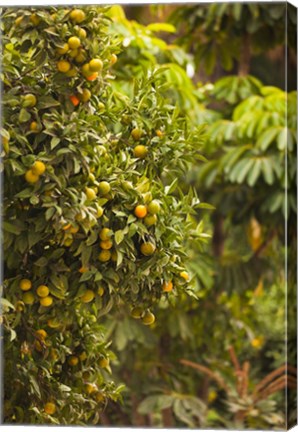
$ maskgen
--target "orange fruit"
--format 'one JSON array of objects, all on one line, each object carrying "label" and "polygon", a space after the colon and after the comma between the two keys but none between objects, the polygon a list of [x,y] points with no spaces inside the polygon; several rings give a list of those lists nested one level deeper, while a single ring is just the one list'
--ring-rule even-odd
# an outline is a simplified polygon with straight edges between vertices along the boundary
[{"label": "orange fruit", "polygon": [[59,62],[58,60],[57,67],[59,72],[65,73],[69,71],[71,67],[71,65],[68,61],[64,60],[60,60]]},{"label": "orange fruit", "polygon": [[116,54],[113,53],[111,56],[110,60],[110,64],[113,65],[117,62],[118,59]]},{"label": "orange fruit", "polygon": [[189,275],[186,271],[182,271],[181,273],[180,271],[180,277],[181,277],[187,281],[190,279]]},{"label": "orange fruit", "polygon": [[32,305],[34,303],[35,299],[34,294],[31,292],[25,292],[22,297],[22,302],[23,300],[24,304],[28,305]]},{"label": "orange fruit", "polygon": [[91,394],[96,392],[98,389],[96,385],[97,384],[91,383],[87,383],[85,386],[85,390],[87,394]]},{"label": "orange fruit", "polygon": [[105,240],[107,241],[101,241],[100,244],[101,249],[108,250],[112,248],[113,244],[114,243],[110,240]]},{"label": "orange fruit", "polygon": [[47,297],[40,298],[40,304],[45,307],[47,307],[51,306],[53,302],[53,298],[49,296],[45,296]]},{"label": "orange fruit", "polygon": [[29,129],[33,132],[37,131],[39,128],[39,126],[37,122],[36,121],[32,121],[30,124]]},{"label": "orange fruit", "polygon": [[74,22],[79,23],[80,23],[85,20],[86,16],[84,11],[80,9],[75,9],[71,11],[70,16],[70,17]]},{"label": "orange fruit", "polygon": [[80,361],[85,361],[87,359],[87,355],[85,351],[83,351],[79,356]]},{"label": "orange fruit", "polygon": [[105,368],[109,366],[109,359],[105,357],[102,357],[99,361],[99,365],[101,368]]},{"label": "orange fruit", "polygon": [[43,162],[39,161],[35,161],[31,169],[33,173],[34,174],[39,176],[43,174],[45,172],[46,168],[45,164]]},{"label": "orange fruit", "polygon": [[103,296],[105,291],[103,287],[99,287],[97,292],[100,297],[102,297]]},{"label": "orange fruit", "polygon": [[142,322],[146,325],[150,325],[154,323],[155,322],[155,318],[154,314],[149,311],[146,311],[143,317],[142,318]]},{"label": "orange fruit", "polygon": [[172,281],[168,281],[170,282],[164,282],[162,286],[162,290],[165,292],[169,292],[172,291],[173,287],[173,285]]},{"label": "orange fruit", "polygon": [[148,209],[149,213],[154,214],[158,214],[160,211],[160,205],[158,201],[156,200],[151,201],[148,205]]},{"label": "orange fruit", "polygon": [[79,358],[75,356],[70,356],[68,359],[68,364],[71,366],[76,366],[79,362]]},{"label": "orange fruit", "polygon": [[103,66],[103,62],[99,59],[92,59],[89,63],[89,68],[91,72],[98,72],[102,70]]},{"label": "orange fruit", "polygon": [[94,81],[98,76],[98,72],[94,72],[93,74],[87,76],[86,79],[89,81]]},{"label": "orange fruit", "polygon": [[141,138],[142,134],[142,132],[139,128],[135,128],[131,131],[131,135],[134,140],[137,141]]},{"label": "orange fruit", "polygon": [[105,241],[110,240],[111,237],[113,233],[111,229],[107,228],[104,228],[100,231],[99,236],[102,241]]},{"label": "orange fruit", "polygon": [[137,158],[142,159],[146,157],[148,153],[148,148],[146,146],[142,145],[137,145],[134,149],[134,156]]},{"label": "orange fruit", "polygon": [[85,29],[81,28],[80,27],[77,31],[78,36],[82,39],[85,39],[87,37],[87,33]]},{"label": "orange fruit", "polygon": [[42,298],[46,297],[48,296],[50,292],[48,287],[45,285],[40,285],[37,289],[37,295]]},{"label": "orange fruit", "polygon": [[31,289],[32,288],[32,284],[30,280],[28,279],[24,279],[20,280],[19,286],[22,291],[27,291]]},{"label": "orange fruit", "polygon": [[55,404],[51,402],[47,402],[44,406],[44,410],[46,414],[53,415],[56,411],[56,406]]},{"label": "orange fruit", "polygon": [[143,218],[146,217],[147,213],[147,207],[144,205],[139,205],[135,207],[134,212],[135,216],[139,218]]},{"label": "orange fruit", "polygon": [[92,200],[96,199],[96,193],[94,189],[87,187],[86,186],[85,190],[87,198],[87,199],[91,201]]},{"label": "orange fruit", "polygon": [[165,133],[160,130],[156,130],[156,134],[158,137],[162,137],[164,134]]},{"label": "orange fruit", "polygon": [[103,214],[104,211],[102,207],[100,206],[98,206],[97,211],[97,215],[96,213],[97,218],[100,218]]},{"label": "orange fruit", "polygon": [[143,313],[143,312],[142,308],[138,307],[134,307],[131,311],[131,316],[136,319],[140,319],[142,317]]},{"label": "orange fruit", "polygon": [[94,299],[95,295],[94,291],[93,291],[89,289],[87,290],[86,290],[80,298],[81,302],[84,303],[88,303],[92,301]]},{"label": "orange fruit", "polygon": [[37,182],[39,179],[39,175],[34,174],[32,170],[30,169],[31,170],[27,170],[25,174],[25,180],[29,183],[33,184]]},{"label": "orange fruit", "polygon": [[65,42],[62,46],[57,48],[56,51],[59,55],[62,55],[68,52],[69,50],[69,45],[66,43]]},{"label": "orange fruit", "polygon": [[69,98],[73,105],[75,106],[79,105],[80,101],[77,96],[73,95],[72,94]]},{"label": "orange fruit", "polygon": [[111,258],[111,252],[108,250],[102,250],[99,255],[98,258],[100,262],[108,262]]},{"label": "orange fruit", "polygon": [[100,195],[105,196],[103,195],[107,195],[110,192],[111,188],[110,184],[106,181],[101,181],[98,186],[98,188]]},{"label": "orange fruit", "polygon": [[31,94],[28,94],[24,96],[23,101],[23,106],[26,107],[34,107],[36,105],[37,101],[37,99],[35,95]]},{"label": "orange fruit", "polygon": [[142,244],[140,249],[142,254],[146,256],[150,256],[153,255],[156,249],[155,245],[154,244],[149,242],[146,242]]},{"label": "orange fruit", "polygon": [[154,213],[154,215],[152,214],[147,215],[144,219],[144,221],[145,225],[149,227],[155,225],[157,221],[157,217]]},{"label": "orange fruit", "polygon": [[36,331],[36,335],[40,336],[41,338],[42,339],[46,339],[47,335],[47,332],[45,330],[41,329],[40,329]]},{"label": "orange fruit", "polygon": [[87,103],[90,99],[92,94],[91,93],[89,89],[84,88],[82,91],[82,92],[79,96],[80,100],[85,103],[86,101]]},{"label": "orange fruit", "polygon": [[68,44],[71,50],[72,49],[76,49],[80,47],[81,43],[80,39],[78,38],[79,37],[73,36],[68,39]]}]

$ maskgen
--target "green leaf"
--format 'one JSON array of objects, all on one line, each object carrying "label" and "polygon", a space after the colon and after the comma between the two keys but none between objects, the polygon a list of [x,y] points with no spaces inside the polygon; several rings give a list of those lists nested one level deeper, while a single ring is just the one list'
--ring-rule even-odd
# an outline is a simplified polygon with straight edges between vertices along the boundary
[{"label": "green leaf", "polygon": [[256,146],[260,148],[261,148],[261,150],[265,151],[275,139],[280,129],[275,127],[272,127],[272,128],[265,130],[265,132],[261,134],[256,143]]},{"label": "green leaf", "polygon": [[260,159],[256,159],[254,160],[253,161],[253,165],[251,170],[249,174],[248,173],[247,181],[250,187],[254,186],[261,172],[262,162],[262,160]]},{"label": "green leaf", "polygon": [[19,116],[19,121],[20,123],[24,123],[30,120],[31,116],[29,112],[24,108],[23,107],[20,111]]},{"label": "green leaf", "polygon": [[117,245],[118,245],[122,242],[124,238],[124,234],[123,230],[119,230],[115,232],[115,241]]},{"label": "green leaf", "polygon": [[153,32],[163,32],[174,33],[176,32],[176,28],[172,24],[166,23],[162,23],[154,23],[147,25],[147,29]]},{"label": "green leaf", "polygon": [[15,306],[6,299],[4,298],[0,298],[0,302],[2,305],[2,306],[10,308],[14,310],[15,310]]}]

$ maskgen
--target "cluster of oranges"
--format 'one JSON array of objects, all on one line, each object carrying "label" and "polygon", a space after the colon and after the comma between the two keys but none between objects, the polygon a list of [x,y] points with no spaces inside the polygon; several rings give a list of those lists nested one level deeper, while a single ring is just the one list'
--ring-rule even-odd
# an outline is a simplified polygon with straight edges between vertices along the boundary
[{"label": "cluster of oranges", "polygon": [[[103,68],[103,61],[99,58],[93,58],[87,62],[88,55],[87,51],[84,47],[84,41],[87,37],[87,33],[85,29],[79,26],[86,18],[85,12],[80,9],[73,9],[69,15],[70,19],[75,25],[73,29],[74,35],[70,36],[66,42],[58,47],[56,51],[57,55],[62,58],[57,63],[57,70],[68,77],[75,77],[80,73],[90,82],[95,81],[98,77]],[[70,96],[70,100],[75,107],[81,102],[88,102],[92,95],[90,90],[87,88],[82,88],[79,93]],[[110,60],[111,65],[115,64],[117,60],[117,56],[112,53]]]},{"label": "cluster of oranges", "polygon": [[39,285],[36,290],[37,298],[36,297],[32,291],[32,282],[28,279],[21,279],[19,284],[19,288],[23,291],[22,300],[24,304],[29,305],[33,305],[38,297],[39,302],[41,306],[47,307],[51,306],[53,302],[53,298],[49,295],[51,293],[50,292],[49,288],[45,285]]},{"label": "cluster of oranges", "polygon": [[42,174],[45,172],[46,168],[45,164],[41,161],[36,160],[29,170],[27,170],[25,174],[25,178],[27,182],[33,184],[37,182]]}]

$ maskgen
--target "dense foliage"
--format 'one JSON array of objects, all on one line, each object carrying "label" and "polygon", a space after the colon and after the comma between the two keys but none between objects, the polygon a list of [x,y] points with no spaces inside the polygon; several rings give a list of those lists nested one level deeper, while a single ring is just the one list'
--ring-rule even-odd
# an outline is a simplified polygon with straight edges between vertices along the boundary
[{"label": "dense foliage", "polygon": [[[296,276],[290,264],[296,261],[296,92],[283,90],[248,74],[253,57],[284,44],[284,18],[288,12],[291,24],[294,15],[282,5],[215,4],[174,7],[168,22],[151,22],[146,25],[127,19],[121,6],[2,10],[3,56],[2,62],[3,102],[2,154],[4,171],[3,226],[5,252],[2,302],[4,345],[4,423],[174,427],[280,429],[295,421],[294,410],[285,414],[285,382],[290,407],[295,405],[296,390],[295,309],[286,310],[285,289],[287,275],[290,301],[294,304]],[[198,68],[208,75],[221,67],[239,74],[221,77],[213,82],[195,83]],[[287,330],[289,346],[287,353],[284,338]],[[292,320],[285,329],[286,312]],[[291,50],[295,45],[291,27]],[[162,5],[153,11],[163,12]]]}]

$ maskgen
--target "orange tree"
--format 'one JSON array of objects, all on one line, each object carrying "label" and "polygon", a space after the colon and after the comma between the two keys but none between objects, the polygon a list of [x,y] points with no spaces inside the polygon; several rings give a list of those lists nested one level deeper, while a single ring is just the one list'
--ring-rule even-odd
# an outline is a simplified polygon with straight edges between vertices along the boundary
[{"label": "orange tree", "polygon": [[4,338],[4,423],[100,424],[101,412],[110,400],[118,401],[123,387],[112,381],[110,360],[116,359],[105,336],[102,317],[114,307],[123,304],[147,326],[156,319],[151,309],[171,288],[177,297],[191,291],[191,285],[183,278],[186,256],[183,239],[198,241],[200,231],[191,215],[199,202],[193,190],[183,194],[176,182],[197,154],[203,132],[190,126],[186,117],[158,91],[163,84],[156,69],[135,80],[133,94],[128,95],[112,88],[113,67],[122,48],[117,38],[109,31],[110,21],[105,8],[90,7],[82,9],[51,8],[18,10],[7,8],[2,10],[3,50],[2,57],[3,109],[2,148],[4,170],[3,203],[4,264],[2,310],[2,323]]}]

